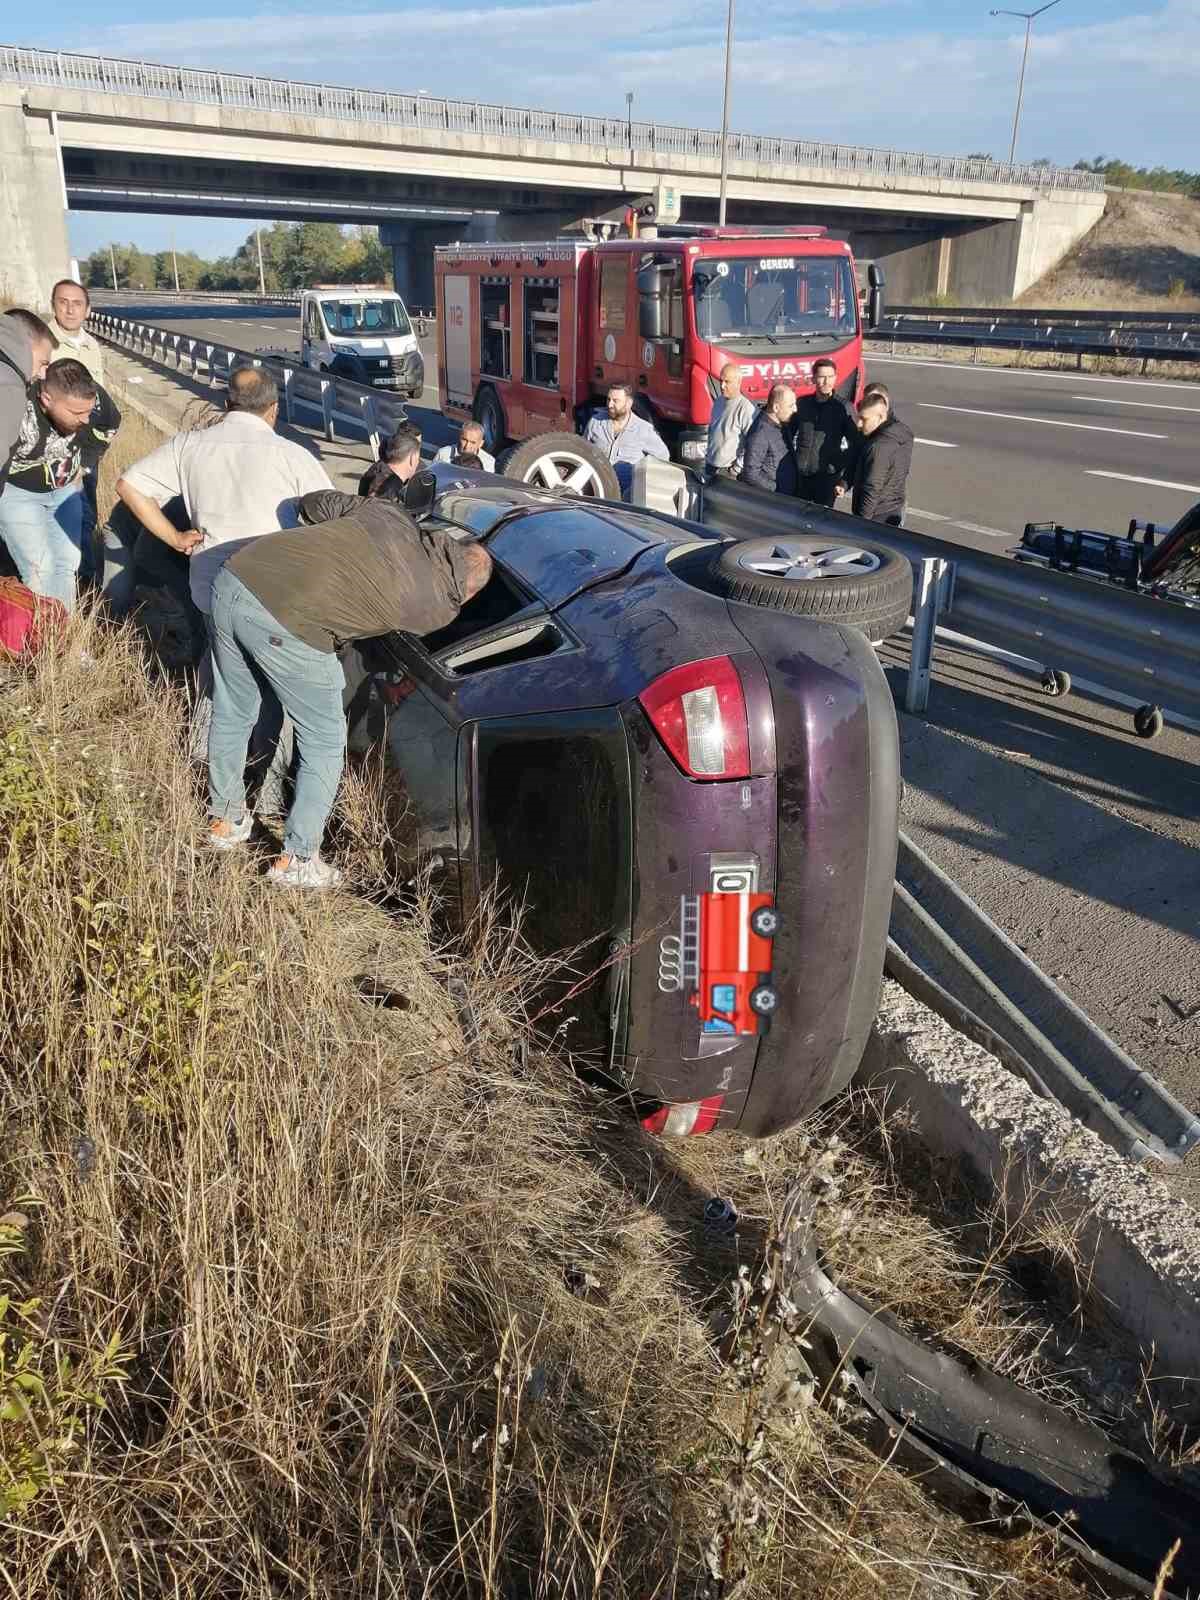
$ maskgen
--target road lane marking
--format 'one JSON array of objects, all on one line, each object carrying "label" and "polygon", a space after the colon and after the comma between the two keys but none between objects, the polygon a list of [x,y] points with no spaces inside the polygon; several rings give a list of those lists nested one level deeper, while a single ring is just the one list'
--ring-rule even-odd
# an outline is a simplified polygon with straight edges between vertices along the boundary
[{"label": "road lane marking", "polygon": [[1140,407],[1148,409],[1160,409],[1177,412],[1200,415],[1200,408],[1168,405],[1137,400],[1131,401],[1108,397],[1086,396],[1072,396],[1073,399],[1090,403],[1111,404]]},{"label": "road lane marking", "polygon": [[949,442],[936,440],[922,437],[914,437],[915,443],[938,448],[947,448],[951,449],[958,448],[958,444]]},{"label": "road lane marking", "polygon": [[1159,487],[1200,494],[1200,485],[1150,478],[1096,469],[1087,471],[1086,475],[1128,482],[1155,487]]},{"label": "road lane marking", "polygon": [[932,512],[909,506],[905,514],[936,522],[946,523],[954,527],[991,538],[1007,539],[1017,537],[1005,530],[958,519],[946,514]]},{"label": "road lane marking", "polygon": [[1141,438],[1162,441],[1167,440],[1169,436],[1156,433],[1141,432],[1120,428],[1105,427],[1100,425],[1081,424],[1020,414],[998,413],[992,411],[926,402],[916,402],[923,408],[1004,420],[1014,420],[1041,426],[1053,426],[1085,431],[1097,431],[1132,438]]},{"label": "road lane marking", "polygon": [[1173,391],[1200,390],[1200,384],[1175,379],[1136,379],[1102,375],[1094,375],[1059,369],[1048,369],[996,366],[979,366],[974,364],[875,354],[872,350],[870,361],[936,369],[942,372],[989,375],[1013,375],[1031,378],[1058,379],[1072,385],[1082,382],[1156,388],[1161,392],[1168,388]]}]

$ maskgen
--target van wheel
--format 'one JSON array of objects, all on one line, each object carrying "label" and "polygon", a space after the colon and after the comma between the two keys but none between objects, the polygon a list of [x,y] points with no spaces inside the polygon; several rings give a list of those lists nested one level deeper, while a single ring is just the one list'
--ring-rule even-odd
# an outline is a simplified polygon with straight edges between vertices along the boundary
[{"label": "van wheel", "polygon": [[912,605],[912,569],[907,559],[889,550],[849,537],[841,542],[816,534],[754,539],[723,545],[708,574],[714,590],[734,600],[855,628],[874,642],[882,641],[904,627]]},{"label": "van wheel", "polygon": [[575,495],[616,500],[621,498],[620,484],[613,466],[601,452],[577,435],[563,432],[543,434],[522,442],[513,449],[504,467],[505,475],[535,487],[561,490]]},{"label": "van wheel", "polygon": [[473,408],[474,419],[483,427],[484,437],[483,447],[489,454],[496,455],[503,446],[507,436],[507,425],[502,404],[494,389],[485,385],[478,391]]}]

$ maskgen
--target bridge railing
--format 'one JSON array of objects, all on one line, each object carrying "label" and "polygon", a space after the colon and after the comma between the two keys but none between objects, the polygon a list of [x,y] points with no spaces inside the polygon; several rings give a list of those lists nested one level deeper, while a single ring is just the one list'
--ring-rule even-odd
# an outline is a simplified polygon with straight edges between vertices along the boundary
[{"label": "bridge railing", "polygon": [[[602,118],[408,94],[251,76],[0,44],[0,81],[220,106],[374,123],[483,138],[507,138],[583,146],[600,146],[655,156],[719,159],[721,134],[717,131],[617,118]],[[997,185],[1043,190],[1103,192],[1103,175],[1069,169],[737,133],[729,135],[729,157],[735,162]]]}]

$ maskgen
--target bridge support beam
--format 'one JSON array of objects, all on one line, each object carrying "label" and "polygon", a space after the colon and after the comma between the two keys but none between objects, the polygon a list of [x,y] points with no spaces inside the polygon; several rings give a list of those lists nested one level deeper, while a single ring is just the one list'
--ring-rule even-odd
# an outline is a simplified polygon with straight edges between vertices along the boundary
[{"label": "bridge support beam", "polygon": [[5,85],[0,86],[0,257],[0,294],[32,309],[47,310],[52,284],[70,273],[70,260],[66,221],[65,194],[56,132],[48,113],[27,113],[18,87]]},{"label": "bridge support beam", "polygon": [[[380,241],[392,249],[394,287],[409,306],[432,309],[434,305],[434,250],[437,246],[461,242],[493,242],[553,239],[566,229],[577,229],[585,211],[575,208],[561,211],[501,212],[478,212],[467,221],[450,223],[400,222],[380,223]],[[597,209],[594,205],[585,214],[590,214]]]}]

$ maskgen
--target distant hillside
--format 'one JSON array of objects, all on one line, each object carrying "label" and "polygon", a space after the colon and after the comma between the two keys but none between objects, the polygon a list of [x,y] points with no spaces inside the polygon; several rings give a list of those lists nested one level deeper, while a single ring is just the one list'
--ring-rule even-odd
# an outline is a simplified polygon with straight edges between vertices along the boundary
[{"label": "distant hillside", "polygon": [[1200,311],[1200,200],[1135,193],[1110,193],[1105,215],[1059,265],[1030,288],[1017,303],[1025,305],[1115,309]]}]

